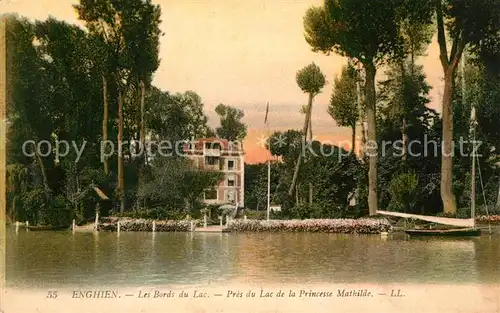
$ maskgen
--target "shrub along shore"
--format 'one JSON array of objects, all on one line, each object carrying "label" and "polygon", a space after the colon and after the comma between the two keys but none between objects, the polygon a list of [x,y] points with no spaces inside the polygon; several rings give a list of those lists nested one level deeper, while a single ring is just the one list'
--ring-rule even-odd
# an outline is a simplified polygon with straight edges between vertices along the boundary
[{"label": "shrub along shore", "polygon": [[[365,218],[363,219],[319,219],[297,220],[273,220],[269,221],[263,220],[240,219],[230,220],[227,229],[233,232],[313,232],[336,233],[346,233],[375,234],[391,230],[391,225],[387,219],[373,219]],[[153,219],[115,218],[103,218],[99,226],[99,230],[104,231],[117,231],[118,221],[120,222],[120,231],[153,231]],[[186,232],[191,230],[192,222],[194,227],[203,227],[203,220],[154,220],[155,231],[162,232]]]}]

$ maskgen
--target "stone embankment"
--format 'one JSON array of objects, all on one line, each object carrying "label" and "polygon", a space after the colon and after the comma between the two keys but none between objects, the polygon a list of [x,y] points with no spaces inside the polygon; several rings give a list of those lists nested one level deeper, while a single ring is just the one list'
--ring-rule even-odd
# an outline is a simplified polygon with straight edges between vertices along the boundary
[{"label": "stone embankment", "polygon": [[[226,229],[232,232],[312,232],[358,234],[377,234],[390,231],[391,225],[388,220],[384,219],[320,219],[298,220],[273,220],[269,221],[263,220],[240,219],[230,220]],[[99,227],[99,231],[117,231],[118,225],[120,221],[120,231],[143,231],[148,232],[153,231],[153,220],[149,219],[138,219],[110,217],[108,218],[102,218]],[[192,230],[192,227],[203,227],[203,220],[154,220],[155,231],[160,232],[187,232]]]},{"label": "stone embankment", "polygon": [[488,216],[485,215],[481,216],[477,216],[476,218],[476,222],[482,224],[489,224],[487,223],[496,224],[500,224],[500,215],[494,215]]},{"label": "stone embankment", "polygon": [[142,219],[107,217],[109,218],[101,218],[98,229],[101,231],[117,231],[118,226],[118,222],[120,222],[120,231],[140,231],[149,232],[153,231],[153,223],[156,232],[184,232],[191,231],[192,221],[194,227],[199,227],[202,223],[202,221],[196,220],[162,220]]},{"label": "stone embankment", "polygon": [[228,226],[228,230],[232,232],[312,232],[335,233],[343,233],[350,234],[354,233],[361,234],[378,234],[383,232],[387,232],[391,229],[391,225],[387,219],[311,219],[307,220],[273,220],[269,221],[263,220],[232,220]]}]

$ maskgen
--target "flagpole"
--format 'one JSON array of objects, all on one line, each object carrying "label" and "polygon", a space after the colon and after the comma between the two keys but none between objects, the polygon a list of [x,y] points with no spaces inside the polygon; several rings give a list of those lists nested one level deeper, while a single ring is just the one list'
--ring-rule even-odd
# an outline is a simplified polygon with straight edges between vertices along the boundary
[{"label": "flagpole", "polygon": [[[268,159],[268,163],[267,184],[267,221],[269,221],[270,217],[270,186],[271,166],[271,154]],[[268,117],[269,106],[269,102],[267,103],[266,114],[266,119],[267,133],[267,137],[269,141],[268,143],[269,147],[269,151],[271,152],[271,142],[269,126]]]},{"label": "flagpole", "polygon": [[270,161],[270,157],[268,160],[268,169],[267,194],[267,219],[269,222],[270,216],[270,178],[271,172]]}]

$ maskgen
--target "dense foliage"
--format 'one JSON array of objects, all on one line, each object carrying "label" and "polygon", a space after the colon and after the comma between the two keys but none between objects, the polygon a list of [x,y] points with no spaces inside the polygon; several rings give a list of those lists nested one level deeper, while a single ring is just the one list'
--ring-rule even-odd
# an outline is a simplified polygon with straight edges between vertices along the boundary
[{"label": "dense foliage", "polygon": [[[152,76],[159,64],[160,7],[148,0],[118,1],[101,0],[92,2],[81,0],[75,7],[78,17],[86,24],[84,29],[52,18],[35,22],[13,15],[7,16],[7,72],[8,80],[7,103],[9,124],[8,143],[8,220],[28,221],[32,224],[69,225],[74,218],[79,223],[93,217],[99,208],[101,215],[131,212],[141,215],[181,217],[199,212],[204,190],[213,186],[220,178],[219,174],[196,169],[188,160],[177,156],[182,150],[184,139],[216,136],[215,131],[208,127],[203,102],[194,91],[172,94],[152,85]],[[224,122],[218,132],[232,134],[233,127]],[[93,188],[98,187],[110,200],[101,199]],[[161,142],[169,142],[170,150],[163,153]],[[228,112],[239,111],[229,106],[224,106]]]},{"label": "dense foliage", "polygon": [[[377,0],[360,2],[356,0],[326,0],[322,6],[309,9],[304,16],[305,39],[314,51],[339,54],[349,59],[339,76],[335,78],[329,106],[322,109],[340,125],[351,128],[353,142],[359,125],[368,127],[368,139],[377,143],[376,155],[357,155],[343,148],[313,141],[311,114],[314,97],[325,87],[326,79],[318,66],[312,63],[297,72],[295,79],[299,88],[308,96],[303,126],[273,133],[266,147],[278,160],[271,162],[271,203],[282,205],[282,212],[275,217],[301,219],[358,217],[376,213],[377,208],[417,213],[462,213],[468,210],[471,200],[471,111],[476,110],[475,138],[482,143],[478,147],[476,203],[480,214],[499,206],[500,129],[496,124],[500,118],[500,0]],[[159,65],[161,10],[149,0],[112,1],[108,0],[80,0],[75,9],[77,16],[84,24],[84,29],[52,18],[33,22],[15,15],[7,16],[7,104],[9,125],[7,174],[8,182],[8,219],[26,220],[33,224],[69,224],[72,218],[80,222],[93,217],[98,206],[102,215],[118,214],[122,216],[180,218],[211,209],[202,204],[203,193],[221,179],[221,174],[198,169],[187,159],[179,157],[185,140],[212,136],[239,142],[247,136],[243,110],[221,103],[215,110],[220,120],[220,127],[210,129],[202,99],[196,92],[170,93],[153,85],[152,78]],[[430,86],[419,61],[436,33],[445,83],[441,112],[430,109]],[[267,205],[267,164],[245,165],[245,200],[247,209],[265,210]],[[102,190],[110,200],[98,198],[94,186]],[[162,155],[162,142],[169,142],[168,155]],[[465,56],[464,70],[458,66]],[[375,76],[383,71],[385,79]]]},{"label": "dense foliage", "polygon": [[[339,77],[334,78],[335,83],[328,112],[338,124],[352,129],[354,138],[356,126],[368,119],[368,139],[377,142],[377,158],[354,158],[344,170],[335,172],[344,163],[325,155],[308,159],[302,167],[295,194],[287,197],[280,192],[280,188],[272,189],[273,197],[279,198],[289,216],[295,218],[324,217],[367,214],[369,201],[371,215],[376,208],[423,214],[445,213],[462,215],[469,210],[471,201],[472,140],[471,133],[471,108],[475,107],[477,120],[475,138],[479,141],[476,171],[476,204],[481,215],[500,206],[498,157],[499,147],[498,128],[492,125],[499,118],[500,64],[499,33],[500,0],[470,1],[399,0],[383,1],[369,1],[362,4],[355,0],[326,1],[323,6],[310,8],[304,15],[305,39],[314,51],[339,54],[350,59]],[[430,109],[429,85],[418,60],[426,51],[434,33],[438,34],[441,61],[446,79],[442,113]],[[300,137],[305,135],[303,131],[290,130],[285,132],[276,132],[271,139],[272,143],[283,137],[288,138],[279,147],[269,144],[270,152],[282,158],[279,180],[281,184],[294,186],[290,177],[297,160],[301,150]],[[256,189],[262,194],[266,178],[261,174],[254,182],[247,184],[249,197],[257,196]],[[307,186],[311,179],[315,183],[313,203],[306,203]],[[464,71],[456,70],[463,53],[467,53],[467,65]],[[378,69],[384,69],[385,78],[376,82],[375,75]],[[352,66],[353,62],[362,64],[363,72],[356,72]],[[358,203],[353,207],[347,205],[354,194]],[[356,87],[356,74],[364,85]],[[452,38],[449,50],[446,46],[447,37]],[[451,161],[449,150],[454,154]],[[372,195],[368,200],[369,188]]]}]

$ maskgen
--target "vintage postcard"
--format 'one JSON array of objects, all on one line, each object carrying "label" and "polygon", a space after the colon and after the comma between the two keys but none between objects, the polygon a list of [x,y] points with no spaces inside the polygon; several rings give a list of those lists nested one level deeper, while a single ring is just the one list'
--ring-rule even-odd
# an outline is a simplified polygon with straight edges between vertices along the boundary
[{"label": "vintage postcard", "polygon": [[0,0],[0,313],[190,312],[194,313],[353,312],[500,313],[500,58],[500,0],[21,0]]}]

